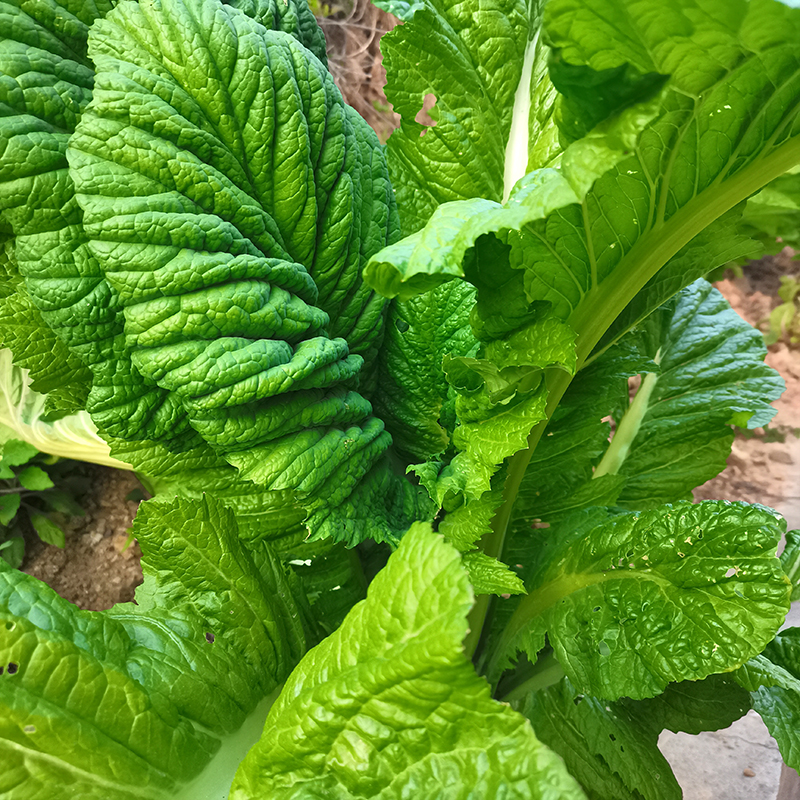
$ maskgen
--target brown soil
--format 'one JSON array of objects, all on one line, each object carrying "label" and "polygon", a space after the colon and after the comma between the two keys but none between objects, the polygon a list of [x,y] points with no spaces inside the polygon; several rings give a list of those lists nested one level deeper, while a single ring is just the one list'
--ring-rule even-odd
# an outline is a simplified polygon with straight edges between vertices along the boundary
[{"label": "brown soil", "polygon": [[135,588],[143,580],[140,564],[141,551],[134,539],[128,544],[130,527],[138,507],[138,502],[125,499],[132,492],[142,489],[133,473],[95,465],[76,464],[76,469],[87,472],[91,480],[91,488],[86,496],[77,499],[86,512],[84,517],[70,517],[65,523],[66,544],[64,549],[45,544],[33,533],[26,537],[26,552],[22,570],[40,579],[82,609],[101,610],[133,599]]},{"label": "brown soil", "polygon": [[[766,360],[786,381],[786,391],[774,404],[778,412],[767,429],[757,429],[750,434],[740,433],[735,440],[727,468],[719,476],[695,490],[695,499],[724,499],[760,503],[774,508],[786,517],[789,528],[800,528],[800,391],[800,351],[783,340],[770,347]],[[781,274],[800,275],[800,261],[794,260],[789,249],[775,257],[756,261],[745,267],[743,276],[736,278],[731,271],[716,285],[738,313],[749,323],[766,330],[765,321],[772,309],[780,303],[777,294]]]}]

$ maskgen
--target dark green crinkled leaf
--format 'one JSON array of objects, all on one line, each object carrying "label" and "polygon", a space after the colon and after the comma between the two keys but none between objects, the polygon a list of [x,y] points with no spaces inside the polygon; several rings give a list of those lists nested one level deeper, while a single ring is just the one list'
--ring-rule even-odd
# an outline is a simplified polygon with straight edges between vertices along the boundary
[{"label": "dark green crinkled leaf", "polygon": [[469,316],[474,300],[474,290],[465,283],[451,282],[403,302],[392,303],[389,310],[384,341],[381,350],[378,382],[375,393],[371,398],[376,414],[385,422],[397,448],[415,458],[428,458],[447,450],[452,432],[452,420],[445,419],[448,390],[442,365],[445,356],[467,356],[477,344],[469,324]]},{"label": "dark green crinkled leaf", "polygon": [[532,578],[526,582],[527,596],[521,600],[498,640],[488,674],[497,678],[518,649],[534,660],[547,635],[568,677],[578,690],[609,699],[621,697],[643,698],[658,695],[669,682],[700,679],[717,672],[731,671],[759,652],[774,635],[788,610],[790,587],[775,553],[785,522],[764,507],[711,501],[698,504],[681,503],[648,511],[608,517],[603,509],[578,514],[539,534],[538,561]]},{"label": "dark green crinkled leaf", "polygon": [[282,31],[291,35],[313,53],[322,64],[327,66],[327,59],[325,37],[308,5],[305,0],[222,0],[227,4],[240,10],[263,25],[269,30]]},{"label": "dark green crinkled leaf", "polygon": [[[297,467],[291,487],[308,499],[315,486],[338,506],[369,472],[371,514],[380,518],[401,510],[409,515],[383,527],[404,529],[418,512],[416,494],[372,467],[390,441],[376,420],[366,421],[370,406],[349,388],[326,391],[338,383],[360,381],[366,391],[374,385],[373,363],[381,336],[384,303],[359,280],[363,260],[397,234],[398,224],[382,149],[364,121],[344,105],[323,65],[293,37],[322,54],[322,37],[305,5],[241,0],[244,12],[290,33],[269,32],[237,10],[212,2],[126,4],[95,29],[92,61],[102,69],[96,93],[93,64],[86,57],[88,23],[111,8],[80,7],[81,20],[31,4],[40,21],[14,9],[6,19],[14,29],[0,54],[4,70],[30,88],[10,95],[13,113],[4,120],[11,137],[4,153],[7,176],[0,211],[16,239],[17,257],[29,292],[46,321],[95,373],[88,405],[103,434],[164,441],[173,449],[197,448],[201,439],[189,426],[183,399],[206,395],[201,408],[193,408],[193,424],[223,452],[232,446],[253,451],[237,461],[249,478],[268,482],[276,474],[253,468],[272,455],[282,471],[287,459]],[[72,138],[73,175],[80,175],[80,202],[88,206],[89,246],[65,158],[67,140],[94,94],[93,112]],[[345,507],[341,538],[355,542],[364,537],[363,517]],[[195,322],[193,347],[174,347],[184,331],[184,314]],[[160,163],[174,166],[171,199],[162,191]],[[30,74],[30,47],[43,45],[40,73]],[[274,186],[293,198],[301,189],[305,199],[291,208],[272,192]],[[321,536],[340,530],[323,519],[308,524]],[[32,177],[21,178],[20,153],[26,153]],[[47,74],[60,75],[58,91],[51,98]],[[288,436],[296,446],[263,447]],[[91,158],[103,164],[91,184]],[[110,140],[114,151],[104,163],[102,148]],[[310,427],[312,442],[292,435]],[[389,489],[388,508],[380,508],[379,496]],[[241,81],[234,63],[249,65]],[[173,227],[152,224],[160,213]],[[220,178],[226,189],[205,191]],[[226,112],[229,102],[239,110],[239,118]],[[181,211],[198,224],[185,227]],[[105,217],[101,206],[104,191],[109,203]],[[151,278],[140,282],[142,264]],[[124,162],[134,152],[132,172]],[[208,73],[219,80],[206,88]],[[267,58],[266,41],[275,42]]]},{"label": "dark green crinkled leaf", "polygon": [[[116,4],[111,1],[66,0],[62,2],[22,2],[0,4],[0,31],[5,35],[0,46],[0,69],[9,81],[3,95],[8,104],[0,125],[0,140],[6,143],[0,165],[0,215],[18,237],[19,262],[31,296],[47,324],[75,351],[69,358],[49,330],[29,339],[20,335],[20,323],[41,333],[41,318],[24,292],[0,303],[3,317],[16,327],[8,340],[21,367],[32,369],[35,390],[49,392],[57,374],[46,375],[41,358],[55,349],[61,371],[70,366],[81,388],[61,387],[48,403],[62,414],[84,406],[90,379],[80,361],[93,368],[96,389],[88,403],[101,427],[117,435],[131,419],[147,436],[185,442],[193,436],[181,409],[159,388],[145,385],[127,357],[118,299],[87,245],[66,164],[66,144],[92,94],[93,66],[86,56],[88,27]],[[270,27],[288,31],[324,59],[324,38],[305,2],[272,3],[267,0],[241,0],[232,3]],[[7,325],[0,330],[6,341]]]},{"label": "dark green crinkled leaf", "polygon": [[582,795],[559,761],[539,743],[525,720],[509,708],[491,699],[489,686],[475,674],[460,645],[467,630],[466,614],[474,598],[456,552],[422,524],[413,528],[369,588],[367,599],[350,613],[340,629],[307,655],[287,682],[268,719],[262,739],[240,766],[231,794],[232,800],[251,798],[390,798],[405,796],[440,800],[514,798],[565,800]]},{"label": "dark green crinkled leaf", "polygon": [[195,778],[255,709],[258,703],[282,681],[308,646],[299,595],[289,588],[281,568],[265,546],[249,554],[239,543],[233,515],[211,499],[194,502],[177,500],[168,505],[144,504],[133,530],[142,547],[145,582],[136,593],[137,604],[121,604],[106,612],[80,611],[36,579],[0,564],[0,605],[4,635],[0,647],[0,754],[4,768],[0,773],[0,793],[12,800],[39,800],[78,797],[95,800],[174,797],[179,787]]},{"label": "dark green crinkled leaf", "polygon": [[[68,139],[91,96],[93,71],[85,53],[89,25],[112,8],[110,0],[66,0],[60,2],[0,2],[0,71],[4,78],[2,115],[0,119],[0,227],[19,238],[6,244],[6,256],[15,261],[10,270],[4,264],[4,297],[0,302],[0,335],[4,344],[12,348],[17,364],[31,371],[35,390],[45,392],[60,389],[50,402],[53,407],[73,412],[85,401],[91,378],[76,353],[71,353],[50,329],[64,327],[50,312],[52,306],[45,295],[49,287],[38,280],[48,273],[66,278],[61,290],[71,278],[70,296],[80,282],[79,295],[91,295],[91,264],[82,263],[82,241],[74,225],[77,213],[67,172],[66,150]],[[84,324],[72,322],[69,330],[59,331],[67,342],[81,343],[92,337],[105,321],[103,304],[95,294],[91,319],[84,313]],[[21,284],[20,270],[27,280],[27,290]]]},{"label": "dark green crinkled leaf", "polygon": [[[365,258],[396,236],[398,223],[382,150],[373,132],[343,101],[323,65],[287,33],[267,31],[246,16],[216,2],[149,0],[120,7],[94,28],[89,48],[98,70],[92,102],[70,142],[70,166],[92,251],[125,311],[125,346],[145,383],[158,385],[187,413],[193,428],[248,479],[272,491],[293,493],[310,514],[307,524],[316,537],[328,535],[353,543],[368,535],[390,539],[419,513],[416,492],[376,465],[391,441],[365,399],[353,390],[360,380],[369,388],[373,363],[382,332],[384,302],[360,281]],[[122,438],[139,438],[137,417],[114,401],[114,380],[108,385],[107,412],[126,424]],[[367,516],[376,524],[367,532]]]},{"label": "dark green crinkled leaf", "polygon": [[91,374],[75,356],[45,323],[41,313],[30,298],[17,268],[13,250],[13,241],[8,241],[0,249],[0,343],[12,351],[15,364],[21,368],[29,371],[32,390],[48,395],[48,407],[64,412],[73,412],[84,407],[91,384]]},{"label": "dark green crinkled leaf", "polygon": [[[152,385],[145,388],[127,359],[117,360],[126,352],[117,294],[108,286],[92,253],[88,250],[66,158],[68,141],[92,95],[95,71],[87,55],[88,30],[92,23],[112,10],[113,2],[58,2],[2,4],[0,66],[5,78],[6,111],[0,121],[0,135],[5,143],[0,161],[0,218],[15,236],[16,259],[28,294],[44,321],[73,352],[75,358],[92,370],[94,387],[87,404],[99,415],[98,422],[114,423],[105,415],[110,384],[116,383],[122,396],[116,401],[126,407],[120,416],[133,419],[152,436],[180,440],[192,435],[179,406],[170,403],[168,395]],[[70,411],[75,407],[60,394],[53,407]],[[88,382],[83,374],[80,393],[84,398]],[[19,312],[23,294],[15,303]]]}]

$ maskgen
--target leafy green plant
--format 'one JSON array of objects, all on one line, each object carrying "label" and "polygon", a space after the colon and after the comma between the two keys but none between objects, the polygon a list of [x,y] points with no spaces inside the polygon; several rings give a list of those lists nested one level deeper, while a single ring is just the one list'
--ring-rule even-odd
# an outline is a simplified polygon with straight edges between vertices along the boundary
[{"label": "leafy green plant", "polygon": [[800,295],[800,280],[792,276],[784,275],[780,278],[781,286],[778,292],[779,297],[783,302],[773,309],[767,321],[769,329],[765,335],[765,341],[767,345],[774,344],[785,336],[791,344],[796,344],[800,339],[800,308],[798,308],[798,295]]},{"label": "leafy green plant", "polygon": [[[404,22],[383,41],[389,99],[403,122],[385,147],[340,97],[325,68],[324,42],[305,4],[264,0],[147,0],[96,5],[63,0],[56,12],[23,1],[3,6],[0,225],[4,241],[0,334],[51,414],[87,413],[114,458],[147,475],[148,500],[134,522],[146,576],[135,602],[100,613],[78,611],[42,584],[0,563],[1,793],[10,798],[63,797],[104,798],[352,798],[361,797],[678,798],[681,791],[656,744],[660,730],[713,731],[755,707],[794,767],[797,763],[798,653],[794,631],[775,637],[797,588],[800,554],[795,531],[780,561],[775,553],[786,524],[772,509],[738,503],[690,503],[692,489],[723,469],[736,427],[764,427],[784,384],[763,362],[765,345],[701,276],[758,250],[739,225],[747,198],[800,163],[800,11],[776,0],[573,0],[384,4]],[[415,121],[427,95],[435,98],[428,127]]]},{"label": "leafy green plant", "polygon": [[84,515],[83,509],[75,499],[88,489],[86,478],[77,472],[74,463],[50,454],[41,453],[35,444],[49,443],[53,451],[70,453],[76,457],[85,457],[87,451],[81,448],[76,440],[70,443],[67,435],[76,429],[63,419],[57,425],[61,434],[53,434],[53,425],[42,416],[46,397],[30,391],[25,373],[13,365],[10,352],[5,350],[0,353],[0,391],[4,400],[0,418],[0,554],[11,566],[18,567],[24,555],[23,525],[29,524],[44,542],[60,547],[65,546],[63,524],[67,516]]},{"label": "leafy green plant", "polygon": [[64,548],[65,543],[64,516],[81,516],[85,513],[74,497],[86,491],[87,480],[76,475],[72,464],[51,456],[44,456],[28,443],[12,438],[2,443],[2,458],[0,462],[0,544],[0,554],[13,567],[20,566],[24,553],[23,525],[27,521],[45,543]]}]

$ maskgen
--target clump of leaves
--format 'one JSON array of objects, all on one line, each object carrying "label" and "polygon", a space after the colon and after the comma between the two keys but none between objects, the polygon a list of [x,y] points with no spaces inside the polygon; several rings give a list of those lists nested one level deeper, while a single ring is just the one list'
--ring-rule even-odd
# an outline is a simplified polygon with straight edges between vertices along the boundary
[{"label": "clump of leaves", "polygon": [[[657,746],[660,730],[715,731],[753,708],[763,717],[790,768],[800,769],[800,634],[780,630],[800,576],[800,539],[772,509],[740,503],[688,502],[694,488],[723,470],[737,427],[768,425],[784,383],[764,362],[764,341],[701,276],[757,253],[760,244],[738,229],[748,199],[800,165],[800,11],[776,0],[466,0],[458,3],[377,1],[404,22],[383,39],[389,101],[403,121],[385,147],[334,87],[321,34],[304,0],[64,0],[51,4],[0,0],[0,66],[4,71],[0,191],[7,297],[0,304],[0,337],[51,411],[85,413],[114,457],[147,476],[156,496],[141,507],[133,528],[143,553],[144,580],[133,603],[96,613],[76,609],[40,581],[0,564],[0,795],[9,800],[207,800],[273,800],[435,797],[445,800],[679,800],[682,790]],[[378,549],[366,577],[353,547],[369,539]],[[436,125],[419,122],[421,104]]]},{"label": "clump of leaves", "polygon": [[28,523],[45,543],[63,548],[65,543],[64,521],[68,515],[85,515],[76,499],[85,489],[86,478],[75,474],[74,463],[40,452],[30,444],[14,438],[10,438],[0,444],[0,556],[13,567],[21,566],[24,554],[23,532]]}]

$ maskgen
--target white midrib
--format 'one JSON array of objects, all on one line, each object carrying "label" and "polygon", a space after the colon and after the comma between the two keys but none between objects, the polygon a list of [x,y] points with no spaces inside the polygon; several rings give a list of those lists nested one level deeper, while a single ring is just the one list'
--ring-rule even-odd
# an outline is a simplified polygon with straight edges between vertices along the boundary
[{"label": "white midrib", "polygon": [[3,348],[0,352],[0,374],[3,380],[0,386],[0,424],[12,430],[19,439],[32,445],[42,452],[65,458],[91,462],[117,468],[131,470],[131,466],[113,457],[108,444],[97,434],[97,430],[88,413],[83,410],[59,419],[52,423],[46,422],[41,418],[46,397],[30,388],[29,371],[13,365],[11,350]]},{"label": "white midrib", "polygon": [[[643,378],[640,386],[633,400],[624,414],[619,424],[608,448],[601,461],[596,468],[592,479],[596,479],[607,474],[618,474],[630,451],[632,445],[637,436],[650,405],[650,400],[658,379],[658,373],[647,373]],[[653,360],[656,365],[660,364],[661,358],[660,348]]]},{"label": "white midrib", "polygon": [[507,202],[514,184],[527,173],[529,142],[529,119],[531,103],[530,88],[532,73],[539,35],[538,31],[536,35],[527,45],[524,56],[521,77],[515,94],[510,131],[505,153],[503,203]]},{"label": "white midrib", "polygon": [[183,785],[174,795],[172,800],[227,800],[233,780],[239,765],[253,746],[261,737],[269,711],[283,688],[281,683],[272,693],[263,699],[249,715],[241,727],[235,732],[224,737],[220,748],[203,770],[191,783]]}]

